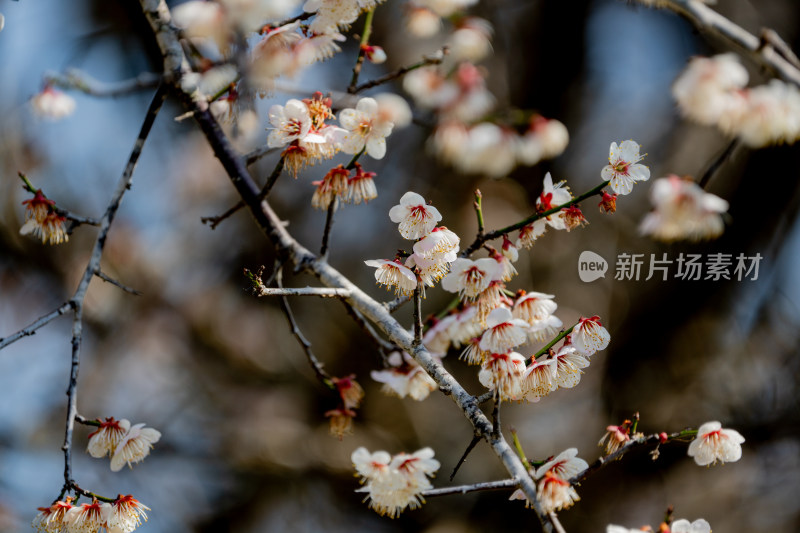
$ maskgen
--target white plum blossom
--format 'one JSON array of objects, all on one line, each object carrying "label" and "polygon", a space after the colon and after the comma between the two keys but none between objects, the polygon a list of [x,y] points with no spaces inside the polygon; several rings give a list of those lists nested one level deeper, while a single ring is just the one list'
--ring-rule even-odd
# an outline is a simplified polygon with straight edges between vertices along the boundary
[{"label": "white plum blossom", "polygon": [[394,124],[388,121],[380,114],[377,101],[372,98],[362,98],[357,104],[355,109],[347,108],[339,112],[339,122],[343,129],[347,130],[343,140],[342,149],[345,153],[356,154],[365,149],[367,154],[374,159],[382,159],[386,152],[386,142],[385,138],[391,134]]},{"label": "white plum blossom", "polygon": [[416,193],[409,191],[402,196],[400,204],[391,208],[389,214],[391,221],[399,224],[399,230],[403,238],[411,240],[419,239],[432,232],[433,228],[436,227],[436,223],[442,220],[442,216],[436,208],[427,204],[422,196]]},{"label": "white plum blossom", "polygon": [[117,472],[127,463],[130,467],[133,463],[138,463],[148,456],[154,444],[160,440],[161,432],[151,428],[146,428],[144,423],[133,425],[122,440],[116,447],[111,460],[111,470]]},{"label": "white plum blossom", "polygon": [[66,513],[63,518],[64,530],[67,533],[92,533],[97,532],[104,526],[111,507],[109,503],[100,503],[95,499],[90,503],[85,503],[79,506],[72,506]]},{"label": "white plum blossom", "polygon": [[625,140],[618,146],[616,142],[611,143],[609,158],[609,164],[601,170],[601,179],[609,181],[612,189],[617,194],[626,195],[631,192],[636,181],[648,181],[651,172],[647,166],[637,163],[645,157],[639,154],[640,145],[632,140]]},{"label": "white plum blossom", "polygon": [[686,240],[695,241],[715,238],[722,234],[724,227],[723,215],[729,207],[728,202],[715,195],[706,192],[691,179],[684,179],[673,175],[666,178],[660,178],[654,181],[650,194],[654,210],[645,216],[639,227],[640,233],[664,241]]},{"label": "white plum blossom", "polygon": [[417,285],[417,277],[411,270],[396,260],[366,260],[365,265],[376,268],[375,277],[377,283],[381,285],[385,285],[388,289],[393,286],[397,295],[407,295],[413,292]]},{"label": "white plum blossom", "polygon": [[410,106],[405,99],[400,96],[393,93],[379,93],[374,98],[378,105],[378,115],[377,119],[378,123],[390,123],[399,128],[403,128],[411,124],[413,116]]},{"label": "white plum blossom", "polygon": [[[542,213],[569,202],[573,199],[568,187],[565,186],[565,181],[558,182],[554,186],[551,174],[548,171],[543,181],[543,190],[536,202],[536,206],[537,212]],[[555,213],[539,219],[533,222],[531,236],[529,237],[533,241],[544,233],[548,225],[557,230],[566,230],[567,226],[565,218],[565,211],[562,209]],[[530,247],[523,242],[518,241],[518,246]],[[522,229],[520,237],[522,240]]]},{"label": "white plum blossom", "polygon": [[407,2],[406,6],[405,28],[410,34],[416,37],[423,38],[431,37],[438,33],[442,25],[441,17],[429,9],[424,7],[419,7]]},{"label": "white plum blossom", "polygon": [[[311,130],[312,123],[308,108],[304,102],[294,99],[290,99],[285,106],[277,105],[273,105],[269,111],[269,118],[270,122],[274,128],[270,133],[267,141],[269,147],[282,147],[294,141],[306,140],[314,141],[314,139],[306,139]],[[316,142],[324,142],[324,139],[320,138]]]},{"label": "white plum blossom", "polygon": [[778,80],[771,80],[768,84],[755,87],[740,93],[743,104],[722,118],[718,125],[726,133],[736,135],[747,145],[754,148],[783,143],[791,144],[800,139],[800,91],[797,87]]},{"label": "white plum blossom", "polygon": [[553,300],[554,295],[532,291],[528,292],[521,291],[522,293],[515,302],[512,311],[513,316],[527,321],[532,324],[535,320],[542,320],[548,317],[554,313],[558,306]]},{"label": "white plum blossom", "polygon": [[31,106],[36,115],[43,118],[54,121],[60,120],[70,115],[74,112],[76,105],[75,100],[69,95],[48,85],[39,93],[31,99]]},{"label": "white plum blossom", "polygon": [[411,454],[399,453],[386,462],[390,455],[385,452],[370,453],[363,447],[354,451],[351,458],[365,485],[356,492],[367,492],[370,507],[380,514],[395,518],[406,508],[416,509],[424,502],[421,492],[433,488],[428,477],[433,477],[440,467],[440,463],[433,458],[435,452],[430,448],[423,448]]},{"label": "white plum blossom", "polygon": [[678,519],[673,522],[670,527],[670,533],[711,533],[711,528],[709,523],[703,519],[698,519],[690,523],[687,519]]},{"label": "white plum blossom", "polygon": [[499,270],[499,265],[493,258],[482,258],[474,261],[466,258],[457,258],[451,265],[451,271],[442,281],[442,288],[449,292],[460,293],[463,299],[475,299],[480,294],[487,289]]},{"label": "white plum blossom", "polygon": [[479,0],[415,0],[416,4],[429,9],[441,17],[448,17],[459,11],[463,10],[470,6],[474,5]]},{"label": "white plum blossom", "polygon": [[543,511],[547,513],[553,512],[569,508],[576,502],[580,500],[580,498],[567,479],[564,479],[548,470],[538,484],[537,496],[540,501]]},{"label": "white plum blossom", "polygon": [[554,315],[550,315],[542,319],[535,319],[529,320],[530,327],[528,331],[528,335],[530,340],[538,342],[543,342],[550,339],[556,335],[563,325],[563,323],[559,318]]},{"label": "white plum blossom", "polygon": [[556,362],[556,380],[559,386],[563,388],[571,388],[577,385],[580,380],[583,368],[588,367],[590,363],[588,359],[571,345],[566,345],[559,349],[554,358]]},{"label": "white plum blossom", "polygon": [[338,28],[347,29],[351,23],[357,19],[362,9],[359,0],[307,0],[303,6],[303,10],[307,13],[317,13],[309,28],[314,33],[320,34],[333,33],[338,33]]},{"label": "white plum blossom", "polygon": [[557,378],[557,362],[553,359],[542,359],[538,360],[533,360],[527,367],[523,376],[523,389],[526,400],[537,402],[542,397],[557,389],[558,385]]},{"label": "white plum blossom", "polygon": [[132,533],[140,524],[142,520],[147,521],[146,511],[151,509],[144,505],[131,495],[120,495],[111,505],[106,519],[106,523],[109,533]]},{"label": "white plum blossom", "polygon": [[711,421],[700,426],[696,437],[690,444],[687,452],[689,456],[694,458],[695,462],[701,466],[713,465],[717,463],[734,462],[739,460],[742,454],[741,445],[745,440],[739,432],[731,429],[723,429],[719,421]]},{"label": "white plum blossom", "polygon": [[382,392],[403,398],[407,396],[417,401],[421,401],[428,397],[431,391],[437,388],[436,383],[412,357],[406,353],[394,352],[387,358],[391,367],[385,370],[371,372],[372,379],[383,384]]},{"label": "white plum blossom", "polygon": [[530,126],[523,136],[518,138],[515,148],[518,163],[531,167],[543,159],[551,159],[561,154],[567,147],[569,140],[569,134],[565,125],[557,120],[536,115],[531,119]]},{"label": "white plum blossom", "polygon": [[73,497],[66,497],[64,501],[57,501],[48,507],[38,508],[39,512],[32,522],[32,527],[38,531],[44,533],[62,533],[65,528],[64,520],[67,514],[73,507],[72,503]]},{"label": "white plum blossom", "polygon": [[130,429],[131,425],[127,419],[115,420],[112,416],[101,423],[98,430],[90,434],[87,447],[87,451],[92,457],[99,458],[113,454],[117,446],[123,439]]},{"label": "white plum blossom", "polygon": [[647,530],[641,529],[630,529],[623,526],[613,525],[609,524],[606,528],[606,533],[641,533]]},{"label": "white plum blossom", "polygon": [[423,344],[432,354],[445,355],[452,341],[451,336],[451,329],[458,319],[458,315],[452,314],[440,319],[433,319],[433,324],[427,330],[423,336]]},{"label": "white plum blossom", "polygon": [[691,59],[686,69],[675,81],[672,88],[672,93],[682,114],[698,123],[706,125],[716,125],[727,115],[739,113],[744,103],[738,91],[747,85],[749,77],[747,71],[740,63],[737,55],[732,52],[711,57],[696,57]]},{"label": "white plum blossom", "polygon": [[578,452],[577,448],[569,448],[547,462],[536,470],[535,477],[538,479],[544,476],[545,473],[549,471],[557,475],[563,479],[570,479],[588,468],[588,462],[576,456]]},{"label": "white plum blossom", "polygon": [[581,318],[578,323],[574,328],[570,336],[573,347],[580,353],[584,355],[589,356],[600,350],[606,349],[610,341],[610,335],[599,321],[599,316],[593,316],[589,318]]},{"label": "white plum blossom", "polygon": [[519,400],[523,394],[522,384],[525,368],[525,357],[515,351],[505,353],[490,353],[483,362],[481,370],[478,375],[480,383],[489,389],[496,390],[501,400]]},{"label": "white plum blossom", "polygon": [[492,25],[487,20],[476,17],[468,17],[459,22],[458,28],[452,33],[447,41],[451,57],[457,61],[465,61],[476,62],[480,61],[488,56],[492,53],[491,38],[493,33]]},{"label": "white plum blossom", "polygon": [[480,349],[486,351],[496,353],[503,353],[526,342],[527,336],[528,323],[525,320],[513,318],[510,310],[504,307],[500,307],[490,312],[487,318],[487,329],[483,334],[480,343]]}]

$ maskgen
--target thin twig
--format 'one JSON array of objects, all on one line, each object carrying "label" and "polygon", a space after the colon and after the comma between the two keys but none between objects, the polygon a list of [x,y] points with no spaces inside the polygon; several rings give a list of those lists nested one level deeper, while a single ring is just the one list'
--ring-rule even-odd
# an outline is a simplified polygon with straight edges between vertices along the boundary
[{"label": "thin twig", "polygon": [[675,12],[690,21],[700,32],[708,34],[724,41],[736,48],[747,51],[756,62],[775,73],[781,78],[800,87],[800,70],[771,46],[762,46],[762,40],[718,13],[701,2],[694,0],[664,0],[654,3],[650,0],[639,0],[640,3]]},{"label": "thin twig", "polygon": [[422,492],[423,497],[430,497],[443,496],[457,494],[465,494],[470,492],[492,490],[500,490],[516,488],[520,485],[516,479],[506,479],[497,481],[476,483],[474,484],[440,488],[427,490]]},{"label": "thin twig", "polygon": [[[301,346],[317,378],[320,382],[328,387],[333,387],[330,375],[324,370],[323,365],[317,358],[313,352],[311,344],[305,337],[297,324],[286,296],[281,296],[280,299],[282,309],[290,325],[291,331]],[[277,272],[275,280],[279,289],[283,290],[282,279],[282,269]]]},{"label": "thin twig", "polygon": [[396,298],[383,304],[387,311],[391,313],[395,311],[405,304],[411,300],[408,296],[403,295]]},{"label": "thin twig", "polygon": [[715,173],[729,157],[731,157],[733,153],[739,145],[739,140],[736,138],[730,142],[719,156],[713,160],[698,183],[699,186],[704,189]]},{"label": "thin twig", "polygon": [[565,529],[561,524],[557,517],[556,513],[553,511],[549,511],[548,515],[552,523],[556,533],[566,533]]},{"label": "thin twig", "polygon": [[63,74],[48,72],[44,77],[44,83],[66,89],[76,90],[95,97],[114,97],[134,92],[157,87],[162,80],[163,76],[152,73],[142,73],[132,79],[116,82],[108,83],[97,80],[86,73],[77,69],[69,69]]},{"label": "thin twig", "polygon": [[244,156],[246,164],[249,166],[253,164],[258,161],[265,156],[276,152],[280,150],[280,148],[275,148],[264,146],[259,148],[255,149],[248,153]]},{"label": "thin twig", "polygon": [[467,257],[477,250],[486,242],[500,237],[512,231],[517,230],[535,221],[557,213],[566,208],[576,204],[590,197],[601,194],[604,187],[608,185],[610,181],[605,181],[583,194],[565,203],[546,211],[534,214],[521,221],[511,225],[482,235],[478,235],[471,245],[460,254],[460,257]]},{"label": "thin twig", "polygon": [[422,335],[423,331],[422,318],[421,303],[422,301],[421,280],[418,279],[413,294],[414,307],[413,311],[414,329],[414,346],[418,347],[422,345]]},{"label": "thin twig", "polygon": [[400,68],[383,76],[348,89],[349,94],[356,94],[360,92],[380,85],[399,78],[412,71],[427,66],[441,64],[445,55],[449,52],[446,46],[439,51],[431,56],[425,57],[420,61],[411,65]]},{"label": "thin twig", "polygon": [[327,257],[329,246],[329,239],[333,224],[334,214],[339,202],[338,197],[334,197],[331,201],[328,207],[325,226],[323,234],[321,247],[320,250],[320,256],[324,258]]},{"label": "thin twig", "polygon": [[42,327],[71,310],[74,307],[71,301],[63,304],[53,311],[39,318],[24,328],[6,337],[0,339],[0,350],[22,338],[33,335]]},{"label": "thin twig", "polygon": [[339,298],[346,298],[350,296],[350,291],[346,289],[334,288],[304,287],[306,288],[276,288],[262,287],[254,293],[257,297],[270,296],[316,296],[326,298],[334,297]]},{"label": "thin twig", "polygon": [[75,419],[78,415],[77,404],[77,381],[80,362],[80,352],[82,341],[82,315],[85,296],[92,279],[100,270],[99,266],[109,231],[125,193],[130,187],[134,171],[145,142],[166,96],[167,88],[166,84],[160,84],[149,106],[144,120],[118,184],[102,219],[100,228],[89,261],[71,302],[74,311],[71,343],[72,349],[69,384],[67,390],[68,401],[64,442],[62,448],[64,455],[64,485],[62,489],[62,495],[69,489],[77,490],[72,476],[71,449]]},{"label": "thin twig", "polygon": [[485,231],[484,220],[482,209],[482,194],[480,190],[476,189],[474,193],[474,198],[473,207],[475,211],[478,225],[478,230],[477,235],[479,237],[483,235]]},{"label": "thin twig", "polygon": [[559,334],[546,345],[538,351],[532,356],[531,360],[534,361],[539,357],[544,355],[548,353],[552,347],[572,332],[574,328],[579,323],[577,323],[567,329],[560,331]]},{"label": "thin twig", "polygon": [[138,296],[143,294],[142,292],[135,289],[131,288],[112,278],[107,275],[98,269],[95,273],[96,276],[102,280],[116,286],[125,292]]},{"label": "thin twig", "polygon": [[452,481],[462,465],[466,460],[468,456],[477,444],[477,443],[481,441],[481,436],[474,436],[470,442],[462,455],[459,459],[451,474],[450,475],[449,480]]},{"label": "thin twig", "polygon": [[[571,478],[569,482],[574,485],[582,482],[589,476],[602,468],[609,463],[619,459],[634,448],[638,448],[653,444],[662,443],[662,436],[659,434],[651,434],[651,435],[634,438],[613,453],[599,458],[592,463],[588,467]],[[697,430],[689,429],[674,433],[668,435],[666,441],[671,441],[685,439],[693,436],[697,434]]]},{"label": "thin twig", "polygon": [[501,434],[500,408],[502,401],[500,397],[499,392],[495,389],[494,399],[494,403],[492,413],[492,420],[493,430],[492,434],[493,438],[498,438]]},{"label": "thin twig", "polygon": [[366,12],[364,29],[361,36],[358,56],[353,70],[350,84],[347,91],[354,94],[365,57],[370,35],[371,35],[372,23],[374,15],[374,8]]}]

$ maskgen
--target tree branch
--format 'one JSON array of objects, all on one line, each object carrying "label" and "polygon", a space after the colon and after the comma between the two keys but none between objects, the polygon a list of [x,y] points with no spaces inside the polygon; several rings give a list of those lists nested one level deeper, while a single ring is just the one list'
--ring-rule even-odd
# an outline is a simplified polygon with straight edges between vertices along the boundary
[{"label": "tree branch", "polygon": [[24,337],[31,336],[35,334],[37,330],[51,322],[53,320],[73,309],[73,303],[70,301],[61,305],[60,307],[36,320],[24,328],[6,337],[0,339],[0,350]]},{"label": "tree branch", "polygon": [[425,497],[430,497],[443,496],[457,494],[465,494],[471,492],[493,490],[500,490],[518,488],[518,481],[515,479],[502,480],[449,487],[430,489],[421,493]]},{"label": "tree branch", "polygon": [[255,295],[260,297],[267,296],[317,296],[325,298],[333,297],[344,298],[348,297],[350,294],[349,290],[336,288],[319,288],[315,287],[295,288],[272,288],[264,287],[256,290]]},{"label": "tree branch", "polygon": [[399,78],[412,71],[427,66],[441,64],[445,55],[448,53],[448,46],[444,47],[431,56],[424,57],[423,60],[408,66],[402,67],[383,76],[356,86],[352,86],[348,88],[348,93],[355,94]]},{"label": "tree branch", "polygon": [[89,95],[99,97],[113,97],[138,91],[157,87],[162,79],[162,75],[150,73],[143,73],[134,78],[127,80],[112,83],[100,82],[86,73],[77,69],[68,69],[64,74],[48,72],[44,77],[44,83],[66,89],[77,90]]},{"label": "tree branch", "polygon": [[[747,52],[757,63],[773,72],[779,77],[788,82],[800,87],[800,70],[784,57],[769,43],[765,42],[697,0],[660,0],[655,7],[675,12],[688,20],[701,32],[712,36],[724,42],[730,46]],[[653,1],[643,0],[638,0],[641,4],[652,5]]]}]

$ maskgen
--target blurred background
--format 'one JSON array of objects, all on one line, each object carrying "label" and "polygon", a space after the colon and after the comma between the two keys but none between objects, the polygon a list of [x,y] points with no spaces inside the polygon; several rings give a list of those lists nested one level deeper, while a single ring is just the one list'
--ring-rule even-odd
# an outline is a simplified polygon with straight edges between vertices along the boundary
[{"label": "blurred background", "polygon": [[[111,232],[102,263],[103,271],[144,294],[133,297],[96,278],[87,294],[78,409],[87,418],[115,416],[157,428],[164,435],[147,461],[118,473],[82,452],[89,429],[76,429],[74,473],[79,485],[104,495],[131,494],[153,509],[143,532],[371,531],[477,532],[538,530],[535,516],[504,492],[438,497],[393,521],[379,516],[362,504],[349,455],[359,446],[396,453],[431,446],[443,465],[433,485],[442,487],[473,434],[451,399],[435,394],[422,402],[385,396],[368,374],[380,364],[376,349],[335,300],[292,299],[298,322],[330,374],[356,374],[367,393],[352,434],[340,441],[329,435],[324,412],[337,406],[336,397],[316,381],[276,302],[250,296],[242,270],[272,265],[273,251],[244,211],[211,230],[199,218],[219,214],[236,202],[235,192],[193,122],[174,120],[183,110],[170,100],[159,116]],[[663,245],[638,236],[637,225],[649,208],[647,183],[620,199],[614,216],[598,214],[592,199],[583,206],[591,225],[569,233],[549,232],[521,256],[510,288],[554,293],[565,325],[597,313],[613,335],[609,349],[596,355],[576,389],[557,391],[538,403],[503,406],[504,430],[515,427],[529,457],[543,459],[574,446],[589,463],[601,454],[596,444],[608,426],[640,412],[642,432],[675,431],[717,419],[746,438],[741,462],[709,469],[697,467],[680,444],[663,445],[657,462],[641,451],[607,467],[578,487],[581,502],[559,515],[568,532],[599,532],[610,522],[631,527],[657,525],[669,504],[678,518],[706,518],[716,532],[800,531],[800,412],[797,402],[800,287],[798,214],[800,149],[791,145],[754,151],[740,146],[721,167],[707,188],[732,204],[725,234],[713,243]],[[547,171],[578,194],[597,185],[612,141],[636,139],[654,176],[701,175],[730,142],[715,129],[690,124],[678,116],[669,87],[691,56],[729,51],[719,43],[706,40],[679,17],[611,0],[556,2],[483,1],[470,11],[493,22],[493,57],[481,62],[500,107],[533,109],[565,123],[571,135],[568,150],[555,160],[517,169],[503,181],[459,174],[436,161],[425,145],[431,130],[417,124],[391,134],[386,158],[364,164],[377,174],[378,198],[367,205],[346,206],[336,214],[330,262],[380,300],[389,299],[362,262],[406,247],[386,213],[410,189],[430,199],[466,244],[476,232],[471,191],[482,189],[487,228],[500,228],[530,215]],[[79,227],[65,244],[51,248],[20,234],[26,197],[16,173],[22,171],[62,207],[86,216],[100,217],[124,167],[152,92],[102,99],[75,93],[77,111],[58,123],[33,116],[28,102],[42,87],[42,73],[76,67],[103,81],[121,80],[161,68],[151,33],[135,2],[24,0],[0,2],[6,22],[0,41],[0,225],[0,336],[8,336],[72,296],[97,233],[93,227]],[[61,487],[71,319],[64,317],[0,352],[0,532],[26,531],[39,506],[49,505]],[[681,253],[762,254],[758,281],[614,281],[612,264],[619,253],[664,254],[675,260]],[[318,250],[326,214],[310,209],[312,185],[327,169],[317,165],[293,180],[283,175],[272,195],[272,204],[301,243]],[[387,49],[386,65],[365,65],[362,80],[371,79],[438,49],[442,40],[410,38],[398,26],[405,6],[391,0],[377,10],[373,42]],[[752,32],[771,27],[798,50],[800,4],[791,0],[727,0],[717,9]],[[358,43],[349,37],[341,54],[287,84],[304,91],[340,91],[348,85]],[[494,454],[479,444],[452,483],[469,483],[506,477]],[[577,276],[578,255],[592,249],[612,263],[607,278],[584,284]],[[451,352],[443,364],[471,391],[483,393],[476,374]],[[451,295],[432,289],[423,305],[427,314],[443,309]],[[274,153],[250,168],[263,183],[278,159]],[[278,93],[257,103],[264,128],[268,106],[291,97]],[[243,152],[265,144],[265,131],[240,144]],[[746,58],[752,85],[768,79]],[[315,283],[301,275],[284,280],[291,287]],[[410,326],[410,308],[397,313]]]}]

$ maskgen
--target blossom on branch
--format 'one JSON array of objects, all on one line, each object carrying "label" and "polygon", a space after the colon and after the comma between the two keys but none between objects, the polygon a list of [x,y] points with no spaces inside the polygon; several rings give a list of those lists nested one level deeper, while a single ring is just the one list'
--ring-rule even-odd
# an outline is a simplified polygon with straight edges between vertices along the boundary
[{"label": "blossom on branch", "polygon": [[66,533],[99,533],[100,529],[104,527],[111,508],[110,504],[106,503],[100,503],[97,499],[93,499],[92,503],[85,503],[79,506],[74,506],[68,510],[63,520],[65,527]]},{"label": "blossom on branch", "polygon": [[722,234],[724,227],[723,215],[729,207],[728,202],[712,194],[706,192],[691,179],[684,179],[674,175],[664,178],[660,178],[654,181],[650,195],[655,210],[645,216],[639,227],[640,233],[664,241],[685,240],[696,241],[715,238]]},{"label": "blossom on branch", "polygon": [[525,371],[525,357],[518,353],[509,351],[504,353],[488,353],[482,364],[478,377],[482,385],[491,390],[496,390],[500,399],[504,401],[521,399],[523,392],[523,379]]},{"label": "blossom on branch", "polygon": [[144,422],[131,427],[122,440],[115,448],[111,461],[111,470],[117,472],[127,463],[131,467],[133,463],[138,463],[148,456],[154,444],[160,440],[161,432],[151,428],[145,428]]},{"label": "blossom on branch", "polygon": [[35,218],[29,218],[26,222],[20,229],[20,235],[26,235],[31,234],[40,239],[43,244],[46,242],[52,245],[60,244],[69,240],[69,236],[66,229],[66,217],[59,215],[56,211],[51,211],[40,221]]},{"label": "blossom on branch", "polygon": [[75,100],[69,95],[48,85],[39,93],[31,99],[31,105],[33,110],[37,116],[53,121],[58,121],[70,115],[74,112],[76,105]]},{"label": "blossom on branch", "polygon": [[417,285],[417,279],[415,274],[407,267],[402,264],[397,260],[366,260],[365,265],[377,268],[375,275],[376,280],[379,285],[385,285],[388,289],[394,286],[396,295],[408,295],[412,293]]},{"label": "blossom on branch", "polygon": [[574,328],[570,336],[571,342],[575,349],[582,354],[588,356],[592,355],[597,351],[605,349],[608,345],[610,341],[610,335],[599,321],[600,316],[593,316],[589,318],[581,318],[578,323]]},{"label": "blossom on branch", "polygon": [[480,343],[481,350],[496,353],[502,353],[526,342],[527,336],[528,323],[524,320],[512,317],[511,311],[505,307],[500,307],[495,309],[488,315],[487,322],[487,329],[483,334]]},{"label": "blossom on branch", "polygon": [[73,507],[72,503],[73,497],[66,497],[64,501],[57,501],[48,507],[38,508],[40,512],[34,519],[32,523],[32,527],[43,533],[63,533],[65,526],[64,519],[66,515]]},{"label": "blossom on branch", "polygon": [[459,293],[463,299],[473,300],[488,288],[493,279],[500,270],[498,263],[493,258],[482,258],[474,261],[464,258],[458,258],[451,265],[451,271],[442,281],[442,288],[449,292]]},{"label": "blossom on branch", "polygon": [[717,463],[734,462],[739,460],[742,454],[741,445],[745,440],[738,431],[730,429],[723,429],[719,421],[711,421],[700,426],[696,437],[690,444],[687,451],[688,455],[693,458],[698,465],[703,466],[713,465]]},{"label": "blossom on branch", "polygon": [[362,201],[366,203],[377,197],[377,189],[374,182],[375,172],[365,172],[360,164],[355,162],[356,173],[348,179],[347,188],[347,192],[343,200],[348,203],[360,204]]},{"label": "blossom on branch", "polygon": [[97,458],[101,458],[107,455],[112,455],[117,446],[123,439],[130,429],[131,425],[127,419],[115,420],[112,416],[100,423],[99,429],[88,436],[87,452],[93,457]]},{"label": "blossom on branch", "polygon": [[381,119],[377,101],[372,98],[362,98],[357,104],[355,109],[347,108],[339,112],[339,123],[346,131],[343,138],[342,149],[345,153],[356,154],[364,150],[371,157],[375,159],[382,159],[386,152],[386,143],[385,138],[391,134],[394,124]]},{"label": "blossom on branch", "polygon": [[437,222],[442,221],[442,216],[436,208],[427,204],[422,196],[416,193],[409,191],[404,194],[400,200],[400,204],[395,206],[390,209],[389,214],[391,221],[399,224],[399,230],[404,239],[413,240],[419,239],[432,232]]},{"label": "blossom on branch", "polygon": [[144,505],[131,495],[124,495],[120,494],[114,502],[110,504],[110,508],[106,520],[106,526],[109,533],[130,533],[136,529],[140,524],[142,520],[147,521],[147,516],[146,512],[151,509]]},{"label": "blossom on branch", "polygon": [[435,390],[437,386],[435,382],[415,360],[406,353],[394,352],[388,357],[391,367],[385,370],[371,372],[372,379],[384,384],[381,391],[403,398],[408,396],[417,401],[421,401],[428,397],[431,391]]},{"label": "blossom on branch", "polygon": [[709,523],[703,519],[698,519],[690,523],[687,519],[680,519],[673,522],[670,527],[670,533],[711,533],[711,528]]},{"label": "blossom on branch", "polygon": [[618,146],[616,142],[611,143],[609,158],[609,164],[601,170],[601,176],[603,180],[610,181],[610,186],[616,194],[626,195],[631,192],[636,181],[648,181],[651,172],[647,166],[637,163],[645,157],[639,154],[639,144],[632,140],[625,140]]},{"label": "blossom on branch", "polygon": [[396,455],[389,460],[389,454],[385,452],[376,452],[372,454],[362,447],[353,452],[351,459],[364,484],[357,492],[365,492],[371,508],[380,514],[395,518],[407,508],[419,508],[424,501],[421,493],[433,487],[428,478],[434,476],[441,464],[433,458],[435,452],[430,448],[423,448],[411,454],[401,453]]}]

